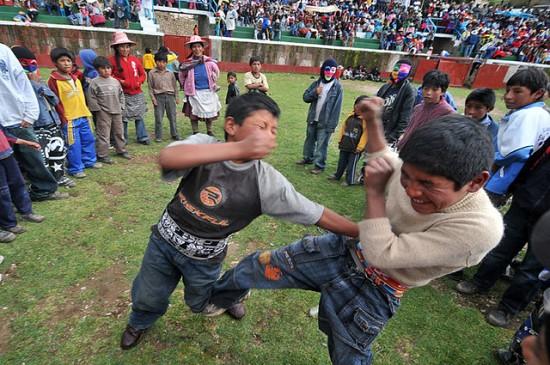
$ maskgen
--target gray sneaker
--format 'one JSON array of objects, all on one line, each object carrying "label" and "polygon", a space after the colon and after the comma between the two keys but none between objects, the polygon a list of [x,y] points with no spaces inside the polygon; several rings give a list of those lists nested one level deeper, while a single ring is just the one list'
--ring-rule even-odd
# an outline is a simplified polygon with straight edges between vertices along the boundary
[{"label": "gray sneaker", "polygon": [[35,223],[40,223],[44,221],[45,219],[45,217],[44,216],[32,213],[28,213],[30,214],[21,215],[21,218],[27,221]]},{"label": "gray sneaker", "polygon": [[486,317],[486,321],[490,324],[494,326],[505,328],[507,327],[512,317],[513,316],[509,314],[502,310],[497,309],[493,309],[489,311],[488,310]]},{"label": "gray sneaker", "polygon": [[227,310],[219,307],[214,304],[210,303],[203,309],[204,310],[200,313],[207,317],[213,317],[218,316],[222,314]]},{"label": "gray sneaker", "polygon": [[56,191],[45,198],[42,200],[57,200],[66,199],[70,197],[70,196],[68,193]]},{"label": "gray sneaker", "polygon": [[16,239],[16,235],[13,233],[7,231],[1,230],[0,231],[0,242],[5,243],[11,242],[12,241]]},{"label": "gray sneaker", "polygon": [[480,293],[482,292],[478,286],[472,282],[470,281],[460,281],[456,286],[456,290],[461,293],[469,295],[474,294]]},{"label": "gray sneaker", "polygon": [[17,225],[16,226],[7,228],[5,228],[5,230],[12,233],[18,235],[16,234],[21,234],[27,231],[26,230],[23,226]]}]

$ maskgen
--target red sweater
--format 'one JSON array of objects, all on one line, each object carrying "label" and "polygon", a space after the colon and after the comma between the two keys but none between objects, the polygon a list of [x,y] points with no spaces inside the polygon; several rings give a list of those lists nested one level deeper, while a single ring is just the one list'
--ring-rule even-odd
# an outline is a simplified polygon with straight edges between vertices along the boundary
[{"label": "red sweater", "polygon": [[17,139],[10,136],[5,135],[2,129],[0,129],[0,159],[2,159],[6,158],[12,154],[12,149],[10,145],[10,142],[14,144],[16,140]]},{"label": "red sweater", "polygon": [[131,95],[142,93],[141,86],[146,81],[146,74],[141,62],[136,56],[130,56],[125,59],[120,56],[120,65],[122,69],[122,72],[119,71],[116,61],[115,56],[111,56],[109,60],[110,60],[112,67],[112,76],[121,82],[121,84],[124,94]]}]

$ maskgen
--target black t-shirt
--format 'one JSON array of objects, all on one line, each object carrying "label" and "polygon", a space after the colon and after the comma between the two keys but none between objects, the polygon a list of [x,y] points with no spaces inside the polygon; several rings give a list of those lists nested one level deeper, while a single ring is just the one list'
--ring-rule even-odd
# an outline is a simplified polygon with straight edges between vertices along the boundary
[{"label": "black t-shirt", "polygon": [[388,121],[391,120],[392,112],[393,114],[396,99],[400,88],[396,85],[391,85],[386,91],[382,97],[384,100],[384,108],[382,118],[385,127]]},{"label": "black t-shirt", "polygon": [[345,128],[344,133],[339,144],[339,149],[346,152],[356,152],[357,146],[363,133],[363,125],[362,120],[354,116],[349,116],[345,123]]}]

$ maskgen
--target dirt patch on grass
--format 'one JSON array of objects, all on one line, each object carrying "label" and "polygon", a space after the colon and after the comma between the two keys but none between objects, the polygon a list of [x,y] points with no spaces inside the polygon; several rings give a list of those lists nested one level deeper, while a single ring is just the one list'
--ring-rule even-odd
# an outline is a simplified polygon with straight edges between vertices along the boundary
[{"label": "dirt patch on grass", "polygon": [[[65,291],[65,303],[55,305],[54,311],[49,317],[49,327],[53,328],[58,323],[74,317],[84,318],[88,316],[96,316],[94,317],[107,316],[120,318],[122,314],[126,314],[127,309],[130,302],[129,297],[129,284],[124,274],[125,265],[116,263],[81,283],[77,283]],[[47,301],[52,302],[54,298],[48,298]],[[44,303],[44,306],[50,306],[50,303]]]},{"label": "dirt patch on grass", "polygon": [[364,81],[352,80],[343,80],[342,83],[347,91],[350,89],[354,91],[358,91],[365,94],[369,96],[375,96],[378,91],[384,83],[377,83]]},{"label": "dirt patch on grass", "polygon": [[135,155],[131,157],[133,158],[129,161],[129,165],[141,164],[145,164],[152,163],[156,164],[158,159],[158,156],[155,152],[154,154],[140,155]]},{"label": "dirt patch on grass", "polygon": [[5,353],[8,349],[8,346],[9,340],[11,336],[10,321],[6,319],[0,321],[0,355]]},{"label": "dirt patch on grass", "polygon": [[126,186],[121,185],[116,183],[108,183],[103,185],[103,188],[106,194],[110,196],[115,197],[121,195],[125,193],[127,189]]},{"label": "dirt patch on grass", "polygon": [[261,243],[256,241],[251,241],[244,243],[238,243],[234,241],[231,241],[228,246],[227,258],[225,259],[233,266],[237,264],[240,260],[249,254],[258,250],[262,250],[265,246]]}]

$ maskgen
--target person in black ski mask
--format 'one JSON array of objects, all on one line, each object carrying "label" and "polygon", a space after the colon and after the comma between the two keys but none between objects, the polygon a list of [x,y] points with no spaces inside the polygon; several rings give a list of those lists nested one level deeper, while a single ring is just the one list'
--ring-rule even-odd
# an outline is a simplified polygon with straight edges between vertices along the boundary
[{"label": "person in black ski mask", "polygon": [[319,174],[325,170],[328,144],[331,136],[338,124],[340,116],[343,98],[343,89],[339,81],[335,78],[336,70],[338,65],[334,59],[330,58],[324,61],[320,69],[320,75],[319,79],[313,82],[303,94],[303,101],[310,104],[307,119],[307,128],[303,151],[303,159],[297,162],[298,165],[304,165],[313,164],[314,168],[310,172],[314,174]]}]

